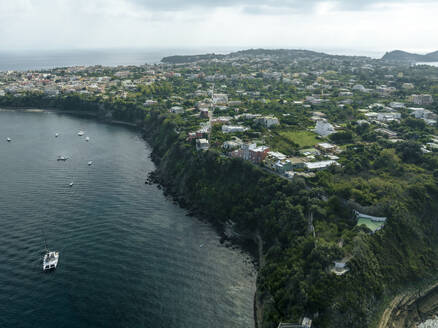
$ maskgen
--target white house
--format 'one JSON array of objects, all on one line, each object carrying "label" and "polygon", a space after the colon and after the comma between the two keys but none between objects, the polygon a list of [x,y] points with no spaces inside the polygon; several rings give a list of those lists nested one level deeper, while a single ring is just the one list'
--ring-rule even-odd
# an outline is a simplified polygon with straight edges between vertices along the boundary
[{"label": "white house", "polygon": [[147,99],[143,105],[146,106],[152,106],[157,104],[157,101],[150,99],[148,101]]},{"label": "white house", "polygon": [[197,139],[196,142],[196,148],[198,151],[201,150],[208,150],[209,148],[209,143],[207,139]]},{"label": "white house", "polygon": [[249,129],[243,126],[222,125],[222,132],[225,133],[245,132],[245,131]]},{"label": "white house", "polygon": [[419,95],[413,94],[415,95],[411,95],[409,99],[410,101],[417,105],[429,105],[433,103],[433,99],[431,95],[427,94],[423,94]]},{"label": "white house", "polygon": [[262,124],[266,127],[269,128],[273,126],[277,126],[280,124],[279,119],[273,116],[266,116],[264,117],[258,118],[257,121],[258,122]]},{"label": "white house", "polygon": [[184,108],[180,106],[174,106],[170,108],[170,111],[171,113],[180,114],[184,113]]},{"label": "white house", "polygon": [[335,129],[333,125],[329,123],[324,119],[323,119],[316,121],[315,132],[318,134],[324,137],[325,137],[335,132]]}]

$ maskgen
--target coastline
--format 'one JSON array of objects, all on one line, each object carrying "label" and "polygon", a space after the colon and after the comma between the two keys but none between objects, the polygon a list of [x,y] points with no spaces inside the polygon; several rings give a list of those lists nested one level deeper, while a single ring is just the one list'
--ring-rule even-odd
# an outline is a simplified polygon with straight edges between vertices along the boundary
[{"label": "coastline", "polygon": [[438,282],[435,282],[423,288],[420,288],[403,292],[395,296],[389,303],[380,318],[377,328],[390,328],[397,327],[416,328],[421,323],[429,319],[433,319],[438,314]]},{"label": "coastline", "polygon": [[[45,112],[70,115],[83,117],[87,117],[97,119],[99,114],[93,112],[87,111],[80,111],[62,110],[54,108],[46,108],[24,107],[11,107],[3,106],[0,108],[0,112],[5,111],[28,112],[38,113]],[[101,122],[110,124],[121,125],[138,128],[140,127],[136,124],[131,122],[116,120],[98,120]]]},{"label": "coastline", "polygon": [[[259,234],[253,238],[252,243],[248,242],[248,238],[244,238],[240,239],[239,237],[227,236],[225,229],[221,226],[212,221],[205,215],[195,209],[185,200],[179,194],[172,192],[171,187],[162,178],[158,169],[161,158],[153,151],[151,154],[151,161],[155,164],[156,168],[147,179],[145,183],[158,185],[159,189],[162,189],[163,194],[171,199],[181,207],[188,210],[189,214],[202,222],[207,222],[213,228],[220,238],[221,243],[228,247],[234,247],[250,256],[253,265],[258,276],[262,265],[264,264],[263,247],[263,242]],[[140,125],[130,122],[115,120],[108,120],[100,119],[98,114],[93,112],[61,110],[56,108],[15,107],[1,106],[0,112],[9,112],[46,113],[51,113],[64,114],[95,119],[102,123],[121,125],[131,128],[135,128],[141,133],[145,142],[154,150],[153,141],[146,135],[146,126]],[[253,299],[253,307],[254,311],[253,315],[255,328],[262,328],[263,307],[261,295],[256,286],[256,290]]]}]

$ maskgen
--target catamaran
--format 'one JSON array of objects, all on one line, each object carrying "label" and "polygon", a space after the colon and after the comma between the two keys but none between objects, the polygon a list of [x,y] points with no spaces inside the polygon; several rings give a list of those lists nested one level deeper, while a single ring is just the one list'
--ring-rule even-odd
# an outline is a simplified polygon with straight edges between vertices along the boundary
[{"label": "catamaran", "polygon": [[43,271],[48,271],[55,270],[57,266],[59,258],[59,252],[57,251],[49,251],[46,244],[46,252],[43,258]]}]

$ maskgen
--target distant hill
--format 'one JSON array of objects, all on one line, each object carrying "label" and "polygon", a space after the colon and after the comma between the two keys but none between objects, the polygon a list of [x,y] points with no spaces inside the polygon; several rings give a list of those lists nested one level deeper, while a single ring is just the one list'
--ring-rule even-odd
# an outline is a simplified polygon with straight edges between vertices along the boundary
[{"label": "distant hill", "polygon": [[332,57],[345,58],[349,56],[341,56],[329,55],[324,53],[307,50],[285,49],[249,49],[225,54],[216,54],[190,55],[179,55],[164,57],[161,61],[164,63],[175,64],[188,63],[195,62],[201,60],[206,60],[230,58],[237,57],[251,57],[274,56],[281,59],[286,59],[303,58],[303,57],[312,59],[313,58]]},{"label": "distant hill", "polygon": [[438,62],[438,51],[423,55],[411,53],[399,50],[395,50],[395,51],[388,52],[381,58],[384,60],[390,61],[415,62]]}]

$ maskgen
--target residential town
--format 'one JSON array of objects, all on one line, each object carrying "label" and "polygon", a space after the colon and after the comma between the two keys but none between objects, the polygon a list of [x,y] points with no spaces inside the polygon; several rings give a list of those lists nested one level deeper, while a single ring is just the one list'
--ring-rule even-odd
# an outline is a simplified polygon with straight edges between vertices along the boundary
[{"label": "residential town", "polygon": [[[425,263],[437,258],[432,251],[424,252],[436,234],[434,228],[438,173],[438,67],[362,57],[336,56],[301,50],[259,50],[240,51],[226,55],[175,56],[163,58],[162,63],[137,66],[105,67],[101,66],[56,68],[42,71],[12,71],[0,73],[0,109],[40,108],[93,116],[104,121],[135,125],[150,144],[159,158],[157,162],[168,188],[176,193],[175,199],[208,217],[212,222],[252,241],[259,240],[257,250],[263,257],[258,279],[258,287],[264,298],[264,327],[301,327],[322,326],[327,322],[340,322],[348,312],[348,324],[376,311],[375,296],[383,298],[383,291],[394,282],[393,277],[399,275],[399,280],[421,274]],[[398,252],[407,251],[396,258],[388,249]]]},{"label": "residential town", "polygon": [[49,98],[77,96],[102,102],[119,102],[134,103],[145,111],[149,108],[160,108],[181,117],[182,123],[178,133],[185,135],[197,150],[207,150],[220,152],[227,156],[252,162],[287,178],[297,176],[312,177],[314,172],[342,164],[342,154],[347,147],[357,143],[385,142],[394,143],[407,141],[405,125],[422,125],[421,134],[415,139],[422,142],[421,149],[425,154],[438,148],[438,137],[436,131],[437,113],[433,95],[438,89],[427,89],[427,84],[437,79],[434,70],[430,68],[431,79],[427,75],[417,78],[417,70],[428,70],[361,57],[328,56],[316,53],[298,51],[289,57],[281,53],[259,53],[255,50],[229,55],[172,64],[172,58],[165,59],[161,64],[137,66],[103,67],[70,67],[41,71],[18,72],[14,71],[0,73],[0,97],[13,102],[31,95]]}]

